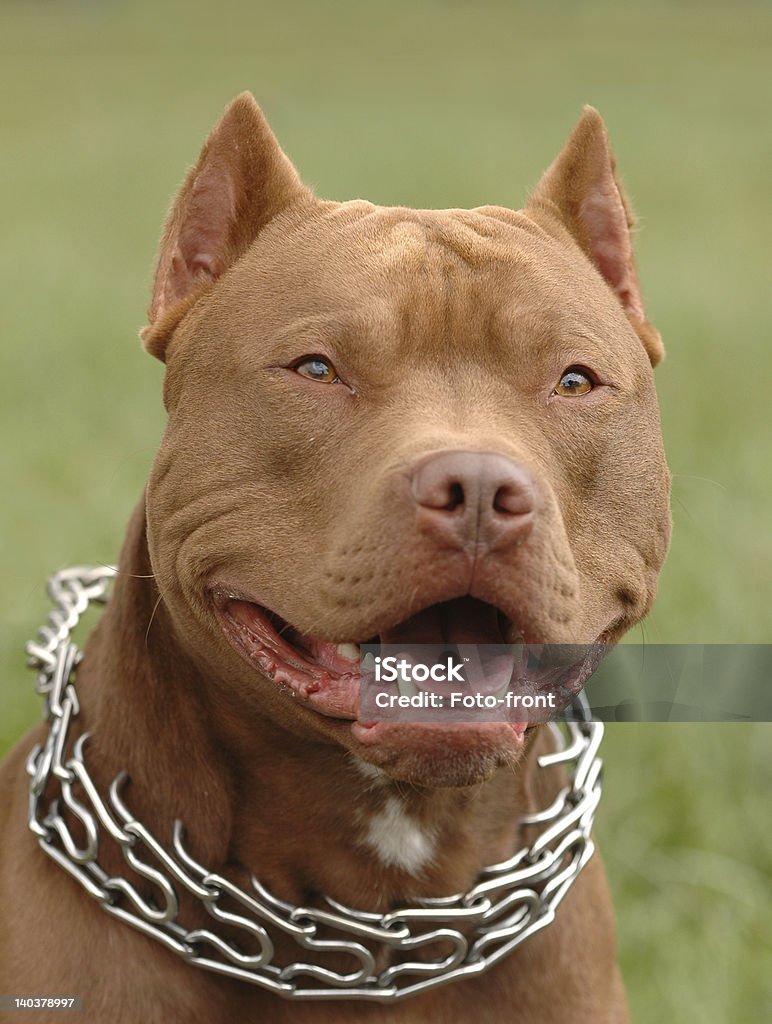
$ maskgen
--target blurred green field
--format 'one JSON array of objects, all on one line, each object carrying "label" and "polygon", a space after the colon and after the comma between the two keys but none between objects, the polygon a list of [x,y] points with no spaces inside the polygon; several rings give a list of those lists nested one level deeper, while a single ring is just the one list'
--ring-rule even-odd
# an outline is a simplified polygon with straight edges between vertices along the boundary
[{"label": "blurred green field", "polygon": [[[163,426],[160,365],[141,352],[135,331],[142,324],[156,242],[170,196],[225,103],[245,87],[255,92],[286,150],[321,196],[423,206],[519,205],[558,149],[585,101],[605,116],[625,182],[640,215],[639,266],[649,310],[669,349],[658,376],[674,489],[675,534],[656,609],[642,633],[651,642],[771,642],[772,579],[769,288],[772,11],[767,3],[508,2],[273,3],[27,2],[0,1],[0,228],[3,539],[0,753],[26,729],[39,713],[20,649],[47,612],[42,581],[55,566],[114,561],[130,508],[138,497]],[[623,966],[636,1021],[750,1022],[770,1018],[770,889],[772,728],[767,725],[614,725],[606,741],[607,792],[598,830],[616,899]]]}]

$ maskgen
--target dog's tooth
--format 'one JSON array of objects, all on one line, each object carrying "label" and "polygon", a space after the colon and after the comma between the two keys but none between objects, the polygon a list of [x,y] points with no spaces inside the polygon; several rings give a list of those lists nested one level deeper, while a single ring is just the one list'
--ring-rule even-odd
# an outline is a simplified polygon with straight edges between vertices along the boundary
[{"label": "dog's tooth", "polygon": [[413,697],[419,693],[418,689],[405,669],[399,669],[398,686],[400,695]]},{"label": "dog's tooth", "polygon": [[500,689],[494,692],[494,697],[498,700],[503,700],[505,696],[509,689],[510,681],[508,680]]},{"label": "dog's tooth", "polygon": [[527,661],[527,647],[522,633],[518,633],[516,637],[509,641],[511,648],[511,653],[513,664],[513,670],[522,670]]},{"label": "dog's tooth", "polygon": [[351,642],[347,642],[336,645],[336,650],[340,656],[348,660],[355,661],[359,661],[360,652],[359,645]]},{"label": "dog's tooth", "polygon": [[362,669],[370,673],[374,673],[375,667],[375,655],[371,652],[367,652],[362,660]]}]

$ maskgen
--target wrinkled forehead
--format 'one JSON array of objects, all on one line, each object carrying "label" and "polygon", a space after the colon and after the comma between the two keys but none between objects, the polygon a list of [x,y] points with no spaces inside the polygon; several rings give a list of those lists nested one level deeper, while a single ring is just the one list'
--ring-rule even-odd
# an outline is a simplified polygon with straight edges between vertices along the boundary
[{"label": "wrinkled forehead", "polygon": [[342,204],[320,203],[310,216],[291,226],[281,220],[267,229],[234,275],[236,292],[244,303],[243,275],[249,275],[248,304],[253,304],[254,322],[273,332],[309,327],[358,333],[364,328],[407,341],[413,351],[423,337],[430,343],[440,334],[445,345],[466,341],[470,332],[509,336],[523,324],[534,337],[572,329],[605,335],[626,320],[599,277],[576,247],[552,239],[525,215],[495,207],[472,210],[420,210],[378,207],[361,200]]}]

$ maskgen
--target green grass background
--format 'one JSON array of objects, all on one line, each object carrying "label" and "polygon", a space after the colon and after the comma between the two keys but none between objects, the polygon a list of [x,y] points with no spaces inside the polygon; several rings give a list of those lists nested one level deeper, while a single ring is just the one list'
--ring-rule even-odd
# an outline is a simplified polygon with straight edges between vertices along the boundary
[{"label": "green grass background", "polygon": [[[163,425],[160,365],[141,352],[135,332],[143,321],[156,242],[168,201],[212,123],[231,96],[249,87],[261,102],[287,151],[322,196],[424,206],[519,205],[562,143],[584,102],[594,103],[607,121],[624,180],[640,215],[639,264],[649,311],[668,345],[668,359],[658,372],[664,427],[674,479],[675,534],[656,609],[644,628],[651,642],[769,642],[772,581],[770,414],[772,347],[769,339],[771,12],[769,3],[455,2],[177,3],[0,1],[0,302],[2,521],[0,752],[40,714],[20,649],[47,611],[42,580],[58,565],[114,561],[129,510],[139,494]],[[605,746],[608,786],[598,829],[615,894],[623,968],[636,1021],[752,1022],[768,1013],[771,761],[769,725],[663,725],[611,726]]]}]

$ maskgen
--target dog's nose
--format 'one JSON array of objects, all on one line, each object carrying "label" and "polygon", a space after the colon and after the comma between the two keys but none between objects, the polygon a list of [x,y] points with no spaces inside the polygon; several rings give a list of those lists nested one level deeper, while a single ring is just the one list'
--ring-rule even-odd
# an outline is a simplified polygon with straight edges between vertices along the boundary
[{"label": "dog's nose", "polygon": [[473,543],[495,548],[518,542],[523,539],[533,524],[536,502],[534,485],[527,470],[504,455],[480,452],[452,450],[429,455],[418,463],[411,473],[411,491],[422,525],[446,540],[453,546],[464,546]]}]

